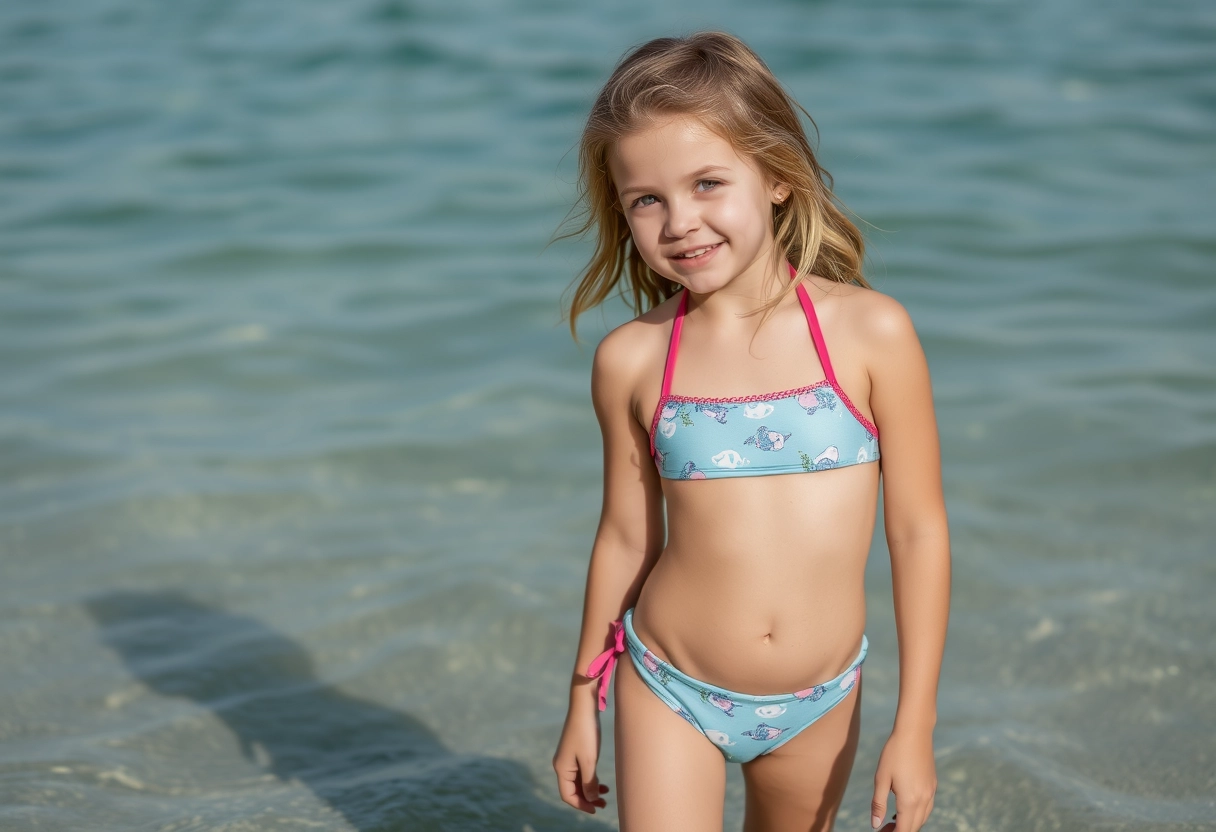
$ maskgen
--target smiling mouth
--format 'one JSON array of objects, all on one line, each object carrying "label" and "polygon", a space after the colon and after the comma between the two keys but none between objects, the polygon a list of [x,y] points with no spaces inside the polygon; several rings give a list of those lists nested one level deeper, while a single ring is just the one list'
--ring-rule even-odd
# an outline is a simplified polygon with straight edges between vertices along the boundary
[{"label": "smiling mouth", "polygon": [[709,246],[705,246],[691,251],[673,256],[673,259],[691,259],[704,254],[716,248],[722,244],[718,243]]}]

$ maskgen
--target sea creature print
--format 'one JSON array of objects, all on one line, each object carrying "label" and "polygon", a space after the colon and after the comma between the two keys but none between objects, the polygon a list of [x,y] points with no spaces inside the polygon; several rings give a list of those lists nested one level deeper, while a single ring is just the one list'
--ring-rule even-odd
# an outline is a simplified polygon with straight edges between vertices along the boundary
[{"label": "sea creature print", "polygon": [[660,470],[665,470],[666,453],[656,448],[655,451],[657,464]]},{"label": "sea creature print", "polygon": [[748,436],[744,441],[744,445],[755,445],[759,450],[772,451],[781,450],[792,434],[784,434],[774,431],[769,431],[767,426],[761,425],[754,436]]},{"label": "sea creature print", "polygon": [[682,470],[680,475],[680,479],[701,480],[707,479],[705,473],[696,467],[693,461],[688,461]]},{"label": "sea creature print", "polygon": [[655,676],[660,683],[666,686],[670,680],[670,675],[665,667],[650,650],[646,650],[643,655],[642,660],[643,664],[650,673]]},{"label": "sea creature print", "polygon": [[678,705],[676,706],[671,706],[673,711],[699,730],[700,729],[692,715]]},{"label": "sea creature print", "polygon": [[732,410],[737,409],[737,405],[729,405],[705,403],[695,403],[695,410],[704,414],[722,424],[726,424],[727,418],[727,414]]},{"label": "sea creature print", "polygon": [[774,718],[786,712],[787,708],[784,705],[778,704],[758,706],[755,710],[756,715],[765,718]]},{"label": "sea creature print", "polygon": [[677,425],[673,421],[679,410],[678,406],[671,404],[667,404],[662,409],[657,427],[659,432],[669,439],[674,433]]},{"label": "sea creature print", "polygon": [[733,710],[736,704],[729,698],[713,692],[701,690],[701,701],[707,702],[720,710],[726,715],[732,717],[734,716]]},{"label": "sea creature print", "polygon": [[734,746],[736,743],[730,739],[728,734],[724,732],[712,729],[706,729],[703,733],[710,741],[720,746]]},{"label": "sea creature print", "polygon": [[742,736],[746,736],[758,741],[768,741],[778,738],[791,728],[777,728],[761,722],[758,726],[750,731],[742,732]]},{"label": "sea creature print", "polygon": [[725,468],[734,469],[741,465],[747,464],[750,460],[744,457],[740,454],[732,449],[726,449],[711,457],[711,460],[716,466]]},{"label": "sea creature print", "polygon": [[811,462],[811,467],[815,470],[821,470],[834,467],[836,466],[839,458],[839,450],[837,446],[831,445],[826,448],[817,456]]},{"label": "sea creature print", "polygon": [[744,417],[751,419],[760,419],[765,418],[772,413],[775,409],[773,405],[766,402],[747,403],[744,407]]},{"label": "sea creature print", "polygon": [[817,387],[801,394],[797,398],[797,403],[805,410],[808,415],[814,414],[819,408],[835,409],[838,400],[834,393],[826,387]]},{"label": "sea creature print", "polygon": [[817,701],[826,693],[826,689],[824,685],[815,685],[815,686],[795,692],[794,695],[801,701]]},{"label": "sea creature print", "polygon": [[864,446],[859,449],[856,459],[856,463],[863,463],[870,459],[866,448]]},{"label": "sea creature print", "polygon": [[840,682],[840,688],[845,691],[848,691],[854,684],[860,676],[861,667],[859,665],[844,676]]}]

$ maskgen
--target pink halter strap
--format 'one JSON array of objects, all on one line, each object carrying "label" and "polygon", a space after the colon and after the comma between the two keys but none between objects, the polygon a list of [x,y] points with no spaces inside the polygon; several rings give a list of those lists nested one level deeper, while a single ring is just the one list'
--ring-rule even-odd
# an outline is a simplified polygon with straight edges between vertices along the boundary
[{"label": "pink halter strap", "polygon": [[[839,387],[830,360],[825,340],[822,333],[813,304],[802,283],[795,288],[810,326],[811,333],[815,348],[826,377],[833,387]],[[791,280],[796,276],[796,271],[792,264],[788,264]]]},{"label": "pink halter strap", "polygon": [[618,655],[625,651],[625,631],[622,619],[611,622],[614,644],[594,659],[588,667],[586,675],[590,678],[599,678],[598,699],[598,711],[606,710],[607,702],[607,692],[610,680]]},{"label": "pink halter strap", "polygon": [[682,292],[676,315],[673,322],[661,391],[661,399],[665,399],[670,392],[674,371],[679,342],[688,301],[688,291],[686,287]]},{"label": "pink halter strap", "polygon": [[[650,451],[652,459],[656,453],[654,442],[654,426],[657,422],[663,405],[670,394],[682,328],[688,302],[688,288],[682,290],[672,327],[660,395],[652,423],[650,435]],[[830,360],[825,342],[813,304],[802,283],[795,288],[808,323],[814,346],[827,379],[834,388],[839,388]],[[798,275],[793,265],[787,261],[791,281]]]}]

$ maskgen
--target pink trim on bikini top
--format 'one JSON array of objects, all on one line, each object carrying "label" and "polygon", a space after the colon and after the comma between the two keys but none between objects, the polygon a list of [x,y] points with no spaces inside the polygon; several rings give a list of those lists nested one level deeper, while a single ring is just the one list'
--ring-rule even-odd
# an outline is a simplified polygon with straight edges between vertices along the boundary
[{"label": "pink trim on bikini top", "polygon": [[[825,381],[835,389],[846,406],[859,422],[878,437],[877,427],[862,415],[838,384],[831,364],[827,348],[813,304],[802,283],[795,288],[806,316],[816,351],[825,374]],[[671,333],[660,397],[655,412],[650,432],[650,452],[653,459],[655,455],[654,429],[663,405],[670,396],[670,392],[683,322],[687,310],[688,292],[686,287],[681,295]],[[721,399],[697,399],[706,402],[720,402],[740,400],[769,400],[786,396],[809,388],[798,388],[794,390],[743,397],[729,397]],[[793,265],[786,263],[792,280],[797,273]]]},{"label": "pink trim on bikini top", "polygon": [[622,619],[611,622],[614,644],[594,659],[588,667],[586,675],[591,678],[600,677],[598,693],[598,708],[601,712],[606,709],[607,699],[607,692],[610,680],[618,655],[625,651],[625,630]]}]

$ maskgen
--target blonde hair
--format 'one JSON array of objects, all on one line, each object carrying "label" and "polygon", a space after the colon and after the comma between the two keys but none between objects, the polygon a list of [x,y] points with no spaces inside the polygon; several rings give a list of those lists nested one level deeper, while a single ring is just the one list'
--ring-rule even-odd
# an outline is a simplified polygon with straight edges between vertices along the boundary
[{"label": "blonde hair", "polygon": [[599,94],[591,110],[579,145],[578,199],[572,211],[582,206],[577,227],[552,239],[557,240],[596,232],[594,254],[578,279],[567,317],[575,341],[577,316],[603,302],[627,273],[628,297],[623,286],[617,291],[638,315],[675,294],[682,287],[652,270],[635,248],[608,169],[608,153],[618,139],[651,123],[657,116],[690,115],[729,142],[740,155],[752,161],[765,176],[792,189],[784,202],[774,207],[775,249],[793,264],[798,274],[776,297],[756,312],[775,308],[811,272],[838,282],[869,286],[862,273],[865,243],[859,230],[838,207],[831,175],[819,165],[795,110],[800,110],[814,123],[809,114],[786,92],[762,60],[741,40],[727,33],[710,31],[679,38],[661,37],[638,46],[621,59]]}]

